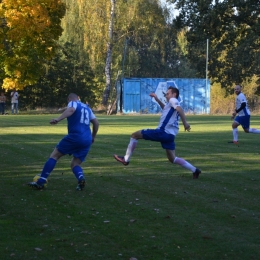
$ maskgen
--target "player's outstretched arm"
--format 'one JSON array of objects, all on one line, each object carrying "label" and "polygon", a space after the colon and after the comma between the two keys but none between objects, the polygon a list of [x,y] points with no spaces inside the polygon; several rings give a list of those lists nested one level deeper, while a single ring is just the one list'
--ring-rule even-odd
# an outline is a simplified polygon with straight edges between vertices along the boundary
[{"label": "player's outstretched arm", "polygon": [[149,96],[153,97],[163,110],[164,107],[166,105],[159,99],[155,93],[150,93]]},{"label": "player's outstretched arm", "polygon": [[60,121],[70,116],[75,112],[75,108],[73,107],[68,107],[59,117],[51,120],[50,123],[51,124],[56,124]]}]

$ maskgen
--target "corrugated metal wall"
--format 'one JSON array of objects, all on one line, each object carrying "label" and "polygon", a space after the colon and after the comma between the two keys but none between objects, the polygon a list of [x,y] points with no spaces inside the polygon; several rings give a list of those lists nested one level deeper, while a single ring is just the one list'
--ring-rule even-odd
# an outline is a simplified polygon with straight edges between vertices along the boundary
[{"label": "corrugated metal wall", "polygon": [[148,95],[152,92],[155,92],[162,102],[166,102],[164,95],[170,85],[178,88],[180,92],[181,105],[185,112],[185,113],[202,114],[206,114],[210,113],[210,82],[203,79],[192,79],[170,78],[165,79],[163,78],[123,78],[123,84],[118,84],[117,91],[117,111],[125,113],[136,113],[153,114],[160,113],[161,109],[155,100],[154,100]]}]

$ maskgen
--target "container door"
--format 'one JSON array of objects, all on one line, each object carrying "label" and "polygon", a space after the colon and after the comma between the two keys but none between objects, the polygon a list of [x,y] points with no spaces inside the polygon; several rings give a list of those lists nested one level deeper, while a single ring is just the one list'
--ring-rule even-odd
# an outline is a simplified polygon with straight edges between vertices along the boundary
[{"label": "container door", "polygon": [[123,101],[124,99],[123,112],[126,113],[139,113],[140,111],[140,80],[134,80],[126,79],[124,80]]}]

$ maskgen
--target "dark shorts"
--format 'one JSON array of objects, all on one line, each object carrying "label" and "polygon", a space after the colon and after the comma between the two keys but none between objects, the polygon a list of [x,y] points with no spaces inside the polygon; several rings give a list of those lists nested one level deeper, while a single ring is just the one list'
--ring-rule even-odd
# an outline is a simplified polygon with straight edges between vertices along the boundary
[{"label": "dark shorts", "polygon": [[73,138],[68,135],[67,135],[58,143],[56,147],[60,153],[61,153],[65,155],[67,154],[72,155],[76,158],[80,159],[83,162],[85,159],[90,149],[92,142],[92,140],[82,140],[78,138]]},{"label": "dark shorts", "polygon": [[141,132],[143,136],[143,139],[153,141],[160,142],[162,147],[162,148],[170,150],[175,150],[175,144],[174,142],[175,136],[171,134],[166,133],[162,130],[158,129],[143,129]]},{"label": "dark shorts", "polygon": [[243,128],[244,129],[248,129],[250,126],[250,115],[246,115],[248,116],[235,116],[237,117],[233,120],[240,124]]}]

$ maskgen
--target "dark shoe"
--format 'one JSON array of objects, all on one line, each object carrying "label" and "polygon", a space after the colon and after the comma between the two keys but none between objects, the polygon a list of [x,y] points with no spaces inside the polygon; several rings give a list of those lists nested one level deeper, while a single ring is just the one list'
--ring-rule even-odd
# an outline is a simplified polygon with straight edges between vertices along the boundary
[{"label": "dark shoe", "polygon": [[196,168],[195,172],[193,174],[193,179],[198,179],[199,177],[200,172],[201,174],[201,170],[197,168]]},{"label": "dark shoe", "polygon": [[78,186],[77,184],[76,190],[81,191],[84,189],[85,185],[85,179],[83,178],[78,181]]},{"label": "dark shoe", "polygon": [[237,141],[231,141],[227,142],[230,143],[234,144],[239,145],[239,142]]},{"label": "dark shoe", "polygon": [[36,182],[29,182],[28,185],[29,186],[31,187],[39,190],[44,189],[44,185],[41,185]]},{"label": "dark shoe", "polygon": [[126,166],[130,163],[128,162],[126,162],[123,156],[114,155],[114,157],[117,161],[122,163],[122,164]]}]

